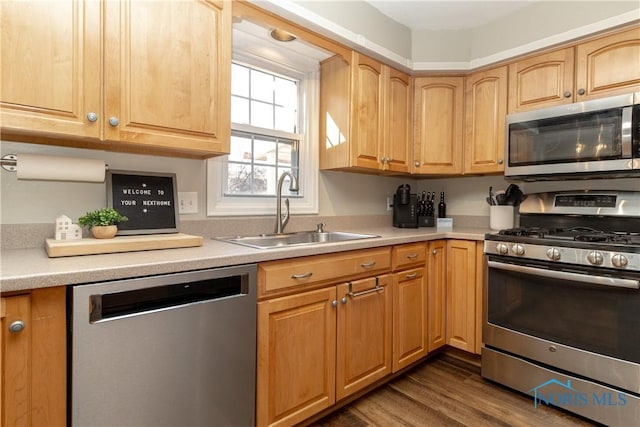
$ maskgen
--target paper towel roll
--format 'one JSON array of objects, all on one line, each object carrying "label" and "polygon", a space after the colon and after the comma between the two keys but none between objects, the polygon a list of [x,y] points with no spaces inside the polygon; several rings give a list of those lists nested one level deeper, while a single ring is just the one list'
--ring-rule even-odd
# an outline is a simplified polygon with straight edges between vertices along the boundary
[{"label": "paper towel roll", "polygon": [[58,157],[28,154],[17,154],[17,178],[24,180],[41,180],[64,181],[95,182],[104,182],[105,178],[106,164],[101,160],[66,157]]}]

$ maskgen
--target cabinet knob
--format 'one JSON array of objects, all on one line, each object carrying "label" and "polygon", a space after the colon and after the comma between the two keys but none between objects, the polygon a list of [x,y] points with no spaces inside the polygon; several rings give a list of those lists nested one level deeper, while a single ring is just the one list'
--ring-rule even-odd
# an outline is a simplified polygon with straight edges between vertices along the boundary
[{"label": "cabinet knob", "polygon": [[341,299],[341,303],[343,304],[346,304],[347,303],[347,299],[348,298],[344,297]]},{"label": "cabinet knob", "polygon": [[19,333],[23,330],[25,329],[25,325],[23,321],[19,320],[12,322],[9,326],[9,332],[15,334]]},{"label": "cabinet knob", "polygon": [[500,166],[501,165],[504,163],[503,159],[498,159],[497,162]]},{"label": "cabinet knob", "polygon": [[420,167],[420,162],[418,161],[416,161],[415,164],[416,167]]},{"label": "cabinet knob", "polygon": [[581,88],[577,91],[578,95],[584,95],[586,93],[585,89]]},{"label": "cabinet knob", "polygon": [[333,300],[332,303],[331,303],[333,307],[337,307],[338,303],[338,302],[337,300]]},{"label": "cabinet knob", "polygon": [[89,112],[86,117],[89,122],[95,122],[99,119],[98,118],[97,114],[93,112]]},{"label": "cabinet knob", "polygon": [[573,94],[569,91],[565,91],[563,94],[564,97],[566,98],[570,98],[572,95]]},{"label": "cabinet knob", "polygon": [[119,119],[116,117],[110,117],[109,120],[109,124],[114,127],[118,126],[119,124]]},{"label": "cabinet knob", "polygon": [[433,255],[437,255],[437,251],[435,248],[432,252]]}]

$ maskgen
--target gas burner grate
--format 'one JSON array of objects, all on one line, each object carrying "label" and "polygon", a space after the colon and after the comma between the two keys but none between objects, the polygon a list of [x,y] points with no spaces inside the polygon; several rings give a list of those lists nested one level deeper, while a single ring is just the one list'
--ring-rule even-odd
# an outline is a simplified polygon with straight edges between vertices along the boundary
[{"label": "gas burner grate", "polygon": [[500,230],[499,233],[501,235],[509,236],[526,237],[539,238],[543,238],[550,232],[544,228],[532,227],[534,228],[515,228]]}]

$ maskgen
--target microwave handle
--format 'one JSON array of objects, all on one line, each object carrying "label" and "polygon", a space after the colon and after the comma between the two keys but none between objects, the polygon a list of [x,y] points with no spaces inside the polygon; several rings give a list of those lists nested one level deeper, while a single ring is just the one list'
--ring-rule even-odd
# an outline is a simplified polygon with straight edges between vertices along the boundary
[{"label": "microwave handle", "polygon": [[563,280],[599,285],[618,287],[630,289],[640,289],[640,281],[636,280],[606,277],[552,270],[538,268],[511,264],[493,261],[488,261],[488,267],[492,268],[545,277]]},{"label": "microwave handle", "polygon": [[633,106],[628,106],[622,109],[622,117],[621,136],[622,154],[623,158],[632,158],[632,120]]}]

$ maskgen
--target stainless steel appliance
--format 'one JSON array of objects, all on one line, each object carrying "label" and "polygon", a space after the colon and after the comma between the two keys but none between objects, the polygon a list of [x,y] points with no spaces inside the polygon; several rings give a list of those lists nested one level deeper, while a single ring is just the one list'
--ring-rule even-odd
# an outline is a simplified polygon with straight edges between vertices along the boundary
[{"label": "stainless steel appliance", "polygon": [[520,227],[485,235],[486,274],[485,278],[482,368],[482,376],[534,396],[533,404],[552,404],[608,425],[637,425],[640,419],[640,192],[586,192],[530,193],[520,206]]},{"label": "stainless steel appliance", "polygon": [[640,93],[630,94],[508,115],[506,121],[506,155],[505,176],[515,179],[530,180],[555,179],[561,176],[565,179],[605,176],[640,176]]},{"label": "stainless steel appliance", "polygon": [[72,303],[70,324],[71,354],[70,366],[71,384],[70,419],[74,426],[93,426],[138,425],[143,426],[201,426],[205,425],[246,426],[255,425],[256,321],[256,264],[74,286],[69,293]]}]

